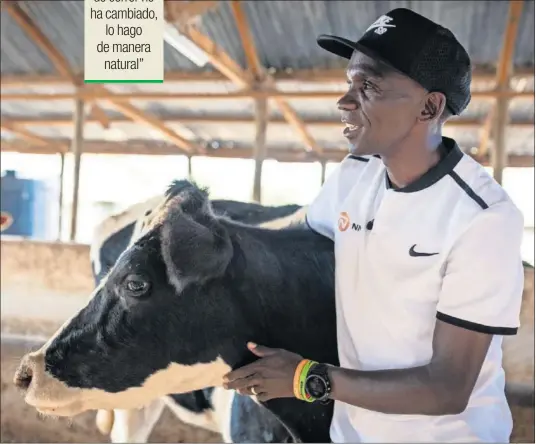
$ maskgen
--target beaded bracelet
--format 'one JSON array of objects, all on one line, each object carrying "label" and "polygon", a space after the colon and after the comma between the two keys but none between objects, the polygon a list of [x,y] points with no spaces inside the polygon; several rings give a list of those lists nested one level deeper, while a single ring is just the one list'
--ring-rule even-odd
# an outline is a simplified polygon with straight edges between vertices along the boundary
[{"label": "beaded bracelet", "polygon": [[309,371],[312,366],[318,362],[310,360],[303,359],[298,365],[295,371],[293,389],[294,387],[294,396],[298,399],[308,402],[313,402],[314,400],[310,395],[306,393],[305,386],[306,379]]}]

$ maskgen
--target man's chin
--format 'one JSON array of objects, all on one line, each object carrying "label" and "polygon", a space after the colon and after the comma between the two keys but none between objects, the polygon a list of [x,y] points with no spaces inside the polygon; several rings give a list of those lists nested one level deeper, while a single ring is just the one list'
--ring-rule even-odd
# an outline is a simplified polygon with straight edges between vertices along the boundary
[{"label": "man's chin", "polygon": [[362,156],[371,155],[372,153],[362,147],[363,146],[351,144],[349,146],[349,153],[356,156]]},{"label": "man's chin", "polygon": [[349,145],[349,153],[356,156],[369,156],[378,154],[376,150],[363,144],[356,141],[355,143],[350,142]]}]

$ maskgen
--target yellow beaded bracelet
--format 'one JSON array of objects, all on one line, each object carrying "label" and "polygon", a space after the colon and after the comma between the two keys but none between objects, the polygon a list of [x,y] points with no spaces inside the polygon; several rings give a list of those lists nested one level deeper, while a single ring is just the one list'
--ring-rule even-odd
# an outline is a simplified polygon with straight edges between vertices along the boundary
[{"label": "yellow beaded bracelet", "polygon": [[312,366],[318,363],[315,361],[304,359],[298,365],[295,372],[294,379],[294,394],[297,399],[308,402],[313,402],[314,400],[311,396],[306,393],[305,386],[306,379],[309,371]]}]

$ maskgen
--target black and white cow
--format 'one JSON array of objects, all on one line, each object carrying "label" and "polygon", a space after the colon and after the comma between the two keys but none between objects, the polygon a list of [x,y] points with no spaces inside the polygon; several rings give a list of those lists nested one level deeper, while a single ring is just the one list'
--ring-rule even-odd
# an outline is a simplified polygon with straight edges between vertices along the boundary
[{"label": "black and white cow", "polygon": [[[111,442],[147,442],[149,436],[166,406],[183,422],[223,434],[224,442],[243,442],[247,441],[272,442],[281,442],[288,439],[288,434],[269,412],[248,400],[234,401],[234,393],[218,388],[209,388],[188,393],[170,395],[154,401],[140,409],[123,410],[117,409],[113,411],[99,410],[96,416],[97,427],[103,434],[110,435]],[[102,221],[95,229],[90,251],[91,263],[94,279],[97,287],[120,256],[151,220],[162,200],[160,195],[146,201],[133,205],[122,212],[111,216]],[[300,205],[266,206],[229,200],[215,200],[211,202],[215,213],[243,223],[262,226],[274,229],[303,221],[304,209]],[[242,421],[245,412],[251,421]]]},{"label": "black and white cow", "polygon": [[[108,217],[99,224],[95,229],[90,250],[90,257],[93,275],[97,285],[112,267],[119,256],[128,246],[133,239],[142,232],[145,225],[149,223],[162,202],[162,196],[155,196],[147,200],[131,206],[119,213]],[[259,204],[228,200],[212,200],[211,204],[215,213],[226,216],[233,220],[253,225],[257,225],[275,229],[304,221],[305,208],[294,204],[279,206],[264,206]]]},{"label": "black and white cow", "polygon": [[[206,194],[183,180],[169,189],[165,205],[145,231],[119,258],[111,271],[96,290],[88,305],[67,322],[40,350],[26,355],[22,360],[15,376],[16,385],[26,390],[25,401],[44,414],[71,416],[92,409],[125,409],[136,408],[171,393],[184,393],[221,385],[224,373],[257,359],[245,348],[248,340],[271,347],[288,349],[318,361],[338,364],[336,335],[334,289],[334,254],[332,241],[301,227],[294,227],[272,230],[242,224],[214,214]],[[262,404],[282,422],[296,442],[330,442],[329,431],[333,405],[312,404],[289,398],[272,400]]]}]

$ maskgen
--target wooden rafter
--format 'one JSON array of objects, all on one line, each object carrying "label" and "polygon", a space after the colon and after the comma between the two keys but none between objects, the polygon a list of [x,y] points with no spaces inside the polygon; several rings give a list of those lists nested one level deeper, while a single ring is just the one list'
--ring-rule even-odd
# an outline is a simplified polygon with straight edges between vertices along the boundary
[{"label": "wooden rafter", "polygon": [[[45,146],[45,147],[49,145],[50,141],[45,138],[41,137],[30,132],[20,127],[15,124],[7,122],[3,120],[0,123],[0,128],[5,131],[7,131],[20,137],[23,139],[28,141],[39,146]],[[4,141],[1,142],[4,143]]]},{"label": "wooden rafter", "polygon": [[[227,53],[208,37],[192,26],[184,26],[180,28],[181,33],[187,37],[201,49],[205,52],[211,64],[219,71],[239,87],[244,88],[250,88],[251,84],[246,73]],[[282,113],[290,124],[296,127],[296,123],[300,120],[296,114],[296,119],[289,119],[290,113]],[[257,98],[262,98],[263,95],[266,96],[266,92],[262,91],[256,91],[253,95],[260,93],[261,97],[254,97],[249,95],[246,97]],[[316,144],[310,144],[310,140],[305,140],[306,146],[309,148],[315,149]]]},{"label": "wooden rafter", "polygon": [[180,1],[164,0],[164,18],[166,21],[176,23],[177,25],[181,25],[190,23],[205,13],[216,8],[218,5],[218,1],[205,1],[201,0],[189,1]]},{"label": "wooden rafter", "polygon": [[[35,93],[2,93],[2,101],[50,101],[82,99],[86,101],[99,100],[105,100],[119,102],[134,100],[159,101],[178,100],[208,100],[212,101],[221,100],[252,99],[270,99],[286,101],[290,99],[313,100],[336,100],[344,93],[340,91],[314,91],[310,92],[296,91],[289,92],[272,89],[264,90],[246,89],[234,92],[210,93],[188,93],[146,92],[115,93],[103,88],[94,85],[93,89],[84,89],[77,93],[55,93],[51,94]],[[534,99],[534,91],[514,91],[510,90],[500,91],[472,91],[472,97],[485,99],[506,98],[515,98]]]},{"label": "wooden rafter", "polygon": [[[344,70],[338,69],[302,69],[298,70],[278,71],[270,74],[277,83],[284,84],[288,82],[296,83],[302,82],[319,84],[345,83],[345,75]],[[0,76],[0,84],[4,87],[39,86],[70,84],[71,80],[61,75],[53,74],[32,75],[28,74],[14,75],[7,74]],[[213,82],[230,82],[229,78],[218,71],[201,72],[175,71],[167,71],[164,75],[165,83],[178,82],[212,83]],[[496,73],[475,69],[473,72],[473,82],[486,81],[492,81],[496,79]],[[530,80],[534,78],[534,69],[520,68],[515,71],[512,75],[513,78],[526,79]],[[83,75],[77,75],[77,83],[83,82]]]},{"label": "wooden rafter", "polygon": [[[56,48],[44,34],[35,23],[18,4],[12,3],[7,3],[6,9],[19,26],[19,27],[25,31],[36,45],[42,50],[52,63],[59,74],[67,78],[72,85],[78,85],[81,83],[79,78],[72,70],[67,60]],[[105,112],[96,104],[94,106],[96,115],[101,115],[102,125],[105,129],[107,125],[105,118],[102,116],[106,116]]]},{"label": "wooden rafter", "polygon": [[305,125],[303,121],[298,115],[294,109],[282,98],[277,97],[274,99],[277,104],[283,116],[291,126],[295,128],[302,139],[305,143],[307,147],[318,153],[322,153],[322,148],[313,138],[310,134]]},{"label": "wooden rafter", "polygon": [[[102,140],[87,140],[84,145],[84,152],[89,154],[154,155],[176,155],[176,149],[174,145],[151,141],[140,141],[114,142]],[[65,139],[46,139],[50,143],[46,146],[21,140],[4,140],[0,146],[2,152],[13,152],[39,154],[55,154],[63,152],[69,141]],[[277,148],[267,148],[266,158],[273,159],[283,162],[316,162],[320,160],[314,152],[306,152],[301,149]],[[245,147],[235,147],[233,148],[222,148],[215,150],[208,150],[204,156],[209,157],[235,159],[251,158],[253,154],[253,149]],[[509,167],[534,167],[534,155],[509,155]],[[340,162],[348,153],[346,149],[325,149],[322,156],[322,160],[333,162]],[[470,154],[476,160],[487,167],[491,164],[489,156],[478,157]]]},{"label": "wooden rafter", "polygon": [[19,26],[44,53],[50,60],[58,72],[72,83],[74,80],[69,64],[63,56],[54,46],[24,10],[15,2],[3,2],[6,10]]},{"label": "wooden rafter", "polygon": [[[164,125],[156,119],[147,115],[143,112],[124,100],[116,100],[115,95],[102,86],[97,85],[88,90],[81,91],[71,95],[70,99],[85,98],[86,94],[102,94],[114,108],[118,109],[133,120],[140,123],[150,126],[160,131],[181,148],[189,153],[194,152],[199,148],[196,145]],[[6,6],[7,10],[17,23],[47,55],[51,59],[59,73],[75,82],[77,79],[71,70],[67,61],[59,51],[54,47],[50,41],[31,18],[21,9],[19,5],[9,2]]]},{"label": "wooden rafter", "polygon": [[[23,30],[27,33],[30,38],[44,53],[50,60],[60,75],[67,77],[72,83],[73,79],[71,71],[67,62],[47,38],[35,24],[31,18],[21,9],[19,5],[13,2],[3,2],[3,6],[6,10],[19,26]],[[28,140],[35,141],[47,146],[48,141],[22,128],[8,124],[10,131]],[[3,124],[1,128],[6,128]]]},{"label": "wooden rafter", "polygon": [[72,140],[72,149],[74,168],[72,194],[72,204],[71,211],[70,232],[69,237],[70,241],[75,241],[77,232],[79,195],[80,175],[82,157],[84,141],[84,130],[85,108],[85,104],[83,100],[76,100],[75,104],[74,123],[74,134]]},{"label": "wooden rafter", "polygon": [[[510,1],[509,13],[506,28],[504,33],[502,50],[500,54],[495,78],[497,95],[497,101],[502,100],[508,100],[500,95],[510,90],[510,74],[517,35],[519,21],[523,8],[523,1]],[[478,149],[478,155],[486,155],[488,150],[490,135],[495,122],[500,125],[501,123],[497,121],[497,103],[494,103],[490,110],[482,129],[480,143]]]},{"label": "wooden rafter", "polygon": [[[109,129],[111,124],[111,120],[103,110],[95,103],[92,104],[90,111],[89,116],[92,120],[93,119],[99,123],[104,129]],[[88,120],[87,118],[86,121]]]},{"label": "wooden rafter", "polygon": [[[276,82],[271,75],[267,74],[259,60],[253,37],[249,27],[246,15],[243,9],[241,1],[237,0],[232,0],[231,5],[232,11],[249,67],[253,75],[257,80],[262,82],[271,89],[275,91],[277,90]],[[322,148],[314,139],[310,134],[306,126],[301,118],[283,97],[273,97],[273,98],[281,113],[286,120],[297,132],[307,148],[318,153],[322,153]]]},{"label": "wooden rafter", "polygon": [[[157,120],[164,123],[178,123],[189,124],[194,123],[224,125],[225,124],[254,124],[254,118],[238,116],[220,115],[182,115],[178,115],[161,117]],[[42,118],[24,117],[18,117],[14,118],[4,118],[13,125],[22,126],[72,126],[73,123],[72,118],[60,117],[46,117]],[[455,119],[446,122],[445,127],[450,128],[471,128],[480,127],[482,123],[479,119]],[[308,119],[303,121],[307,126],[328,127],[342,127],[341,120],[325,119]],[[509,122],[509,127],[516,128],[523,128],[534,127],[534,121],[526,120]],[[129,122],[132,120],[122,115],[120,116],[109,117],[110,123],[120,123]],[[289,124],[284,118],[272,116],[268,121],[272,124]],[[90,115],[86,120],[86,123],[100,123],[95,117]]]},{"label": "wooden rafter", "polygon": [[247,79],[246,73],[243,70],[227,53],[208,37],[192,26],[184,26],[180,28],[181,33],[187,37],[199,47],[206,55],[212,65],[226,77],[238,86],[242,88],[249,88],[250,85]]},{"label": "wooden rafter", "polygon": [[253,148],[253,157],[255,164],[253,190],[252,197],[254,201],[261,203],[262,187],[262,168],[266,155],[267,148],[266,143],[266,137],[268,122],[268,113],[269,113],[267,100],[262,99],[255,100],[256,122],[256,127],[255,144]]},{"label": "wooden rafter", "polygon": [[199,146],[195,146],[194,144],[178,134],[164,124],[157,118],[148,115],[143,112],[129,103],[120,101],[113,100],[110,101],[112,106],[120,112],[136,122],[147,125],[159,131],[178,146],[189,153],[195,152],[200,154],[204,152],[203,148]]},{"label": "wooden rafter", "polygon": [[[266,136],[270,113],[268,100],[264,99],[255,99],[255,127],[256,131],[252,157],[255,162],[252,198],[255,202],[261,203],[262,187],[262,169],[266,154]],[[246,15],[242,7],[242,4],[235,0],[231,0],[230,4],[244,52],[249,74],[252,78],[251,83],[262,88],[266,80],[267,74],[260,61],[255,46],[253,39],[249,30]],[[290,122],[288,118],[285,119]]]},{"label": "wooden rafter", "polygon": [[266,75],[266,73],[259,59],[253,38],[249,29],[247,18],[241,3],[236,0],[232,0],[230,3],[231,8],[244,52],[246,61],[249,69],[255,79],[259,82],[263,80]]}]

